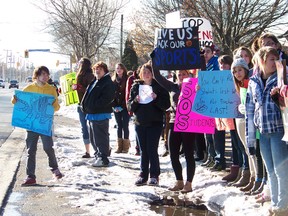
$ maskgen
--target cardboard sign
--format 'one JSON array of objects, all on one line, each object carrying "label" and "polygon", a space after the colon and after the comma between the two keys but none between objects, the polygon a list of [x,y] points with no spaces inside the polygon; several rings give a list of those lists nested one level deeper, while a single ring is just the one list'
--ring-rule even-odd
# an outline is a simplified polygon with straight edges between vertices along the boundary
[{"label": "cardboard sign", "polygon": [[182,23],[182,27],[184,28],[191,27],[198,27],[199,29],[198,33],[200,34],[198,36],[199,40],[199,44],[202,49],[204,49],[205,46],[210,46],[213,44],[213,40],[212,27],[209,20],[205,19],[206,18],[194,17],[190,17],[188,18],[184,18],[180,19]]},{"label": "cardboard sign", "polygon": [[64,101],[66,106],[72,105],[73,104],[77,104],[80,102],[79,99],[77,91],[72,89],[72,85],[77,83],[76,80],[76,74],[77,73],[74,72],[70,73],[60,77],[60,80],[61,92],[64,96]]},{"label": "cardboard sign", "polygon": [[34,93],[28,92],[24,92],[19,90],[15,90],[15,94],[17,101],[14,106],[13,110],[12,119],[12,126],[23,128],[43,135],[52,136],[52,128],[54,112],[54,108],[52,104],[55,100],[54,96],[45,94]]},{"label": "cardboard sign", "polygon": [[198,27],[188,28],[169,28],[157,29],[155,33],[155,46],[153,60],[153,67],[154,67],[160,70],[176,70],[195,69],[200,68],[200,56],[198,34]]},{"label": "cardboard sign", "polygon": [[182,84],[181,94],[180,94],[176,112],[176,115],[174,127],[174,131],[185,132],[190,132],[205,133],[214,134],[215,130],[215,119],[201,115],[192,111],[192,105],[194,101],[196,91],[195,90],[195,86],[199,79],[195,78],[185,78]]},{"label": "cardboard sign", "polygon": [[192,110],[200,114],[207,116],[218,118],[240,118],[244,116],[238,112],[238,106],[240,103],[240,98],[236,91],[231,72],[232,71],[226,70],[223,71],[200,71],[198,74],[198,83],[201,89],[197,91]]}]

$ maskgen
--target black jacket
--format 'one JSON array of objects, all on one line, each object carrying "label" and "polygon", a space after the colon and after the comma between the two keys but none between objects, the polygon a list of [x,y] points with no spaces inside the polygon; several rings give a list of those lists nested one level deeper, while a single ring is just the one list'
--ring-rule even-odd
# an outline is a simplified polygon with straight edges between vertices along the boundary
[{"label": "black jacket", "polygon": [[128,111],[130,111],[134,113],[135,119],[135,124],[138,125],[148,126],[158,124],[162,124],[163,122],[163,115],[166,110],[170,107],[170,103],[169,96],[168,92],[163,88],[154,80],[153,80],[151,85],[152,87],[153,92],[157,95],[156,99],[147,104],[139,104],[136,99],[136,96],[139,95],[139,85],[143,84],[143,81],[135,81],[131,89],[130,95],[129,99],[127,103]]},{"label": "black jacket", "polygon": [[[110,75],[107,72],[100,80],[94,79],[87,88],[85,93],[81,102],[82,111],[87,114],[113,113],[112,112],[112,103],[114,99],[115,95],[115,86],[111,79]],[[94,87],[93,86],[95,81],[97,83]],[[91,91],[89,90],[93,87]]]}]

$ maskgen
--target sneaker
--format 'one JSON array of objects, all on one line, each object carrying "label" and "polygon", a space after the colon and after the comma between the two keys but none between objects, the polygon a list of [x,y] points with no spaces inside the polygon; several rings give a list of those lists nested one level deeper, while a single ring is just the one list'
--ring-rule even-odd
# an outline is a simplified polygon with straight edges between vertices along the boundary
[{"label": "sneaker", "polygon": [[35,178],[27,177],[21,185],[22,186],[31,186],[36,185],[36,179]]},{"label": "sneaker", "polygon": [[91,165],[94,167],[108,167],[109,166],[109,162],[106,162],[101,159],[103,158],[97,158],[96,161]]},{"label": "sneaker", "polygon": [[150,178],[149,181],[148,185],[155,186],[153,185],[158,185],[159,183],[159,179],[157,178]]},{"label": "sneaker", "polygon": [[82,157],[83,158],[91,158],[90,154],[86,152]]},{"label": "sneaker", "polygon": [[52,170],[52,172],[55,178],[57,179],[61,179],[63,176],[63,175],[57,167],[56,169]]},{"label": "sneaker", "polygon": [[147,180],[142,177],[140,177],[136,180],[135,185],[137,186],[141,186],[147,184]]}]

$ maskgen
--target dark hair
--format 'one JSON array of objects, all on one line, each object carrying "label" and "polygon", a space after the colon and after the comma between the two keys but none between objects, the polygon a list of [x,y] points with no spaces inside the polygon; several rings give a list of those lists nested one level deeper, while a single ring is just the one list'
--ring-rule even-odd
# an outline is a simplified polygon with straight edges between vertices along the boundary
[{"label": "dark hair", "polygon": [[151,74],[152,72],[152,67],[150,63],[148,62],[144,64],[143,64],[140,70],[139,75],[140,79],[143,80],[143,75],[144,69],[146,69],[150,70]]},{"label": "dark hair", "polygon": [[231,67],[233,60],[233,58],[231,56],[227,55],[222,55],[218,58],[218,62],[224,64],[229,64]]},{"label": "dark hair", "polygon": [[84,75],[88,73],[93,73],[91,66],[91,62],[88,58],[84,57],[82,57],[79,62],[79,68],[77,73],[77,77],[81,75]]},{"label": "dark hair", "polygon": [[96,69],[98,67],[103,68],[103,69],[106,75],[106,73],[110,73],[109,72],[107,65],[102,61],[98,61],[100,62],[95,63],[92,68],[92,69]]},{"label": "dark hair", "polygon": [[281,45],[277,38],[274,34],[269,33],[265,33],[259,37],[258,40],[258,46],[259,48],[262,47],[262,43],[264,39],[268,38],[272,40],[278,47],[279,48],[281,49]]},{"label": "dark hair", "polygon": [[[117,67],[117,65],[119,65],[123,71],[123,78],[126,79],[127,79],[128,75],[127,74],[127,69],[123,63],[118,63],[114,66]],[[116,71],[115,69],[112,79],[113,81],[117,79],[116,78],[118,77],[118,75]]]},{"label": "dark hair", "polygon": [[32,79],[35,80],[40,76],[43,72],[48,74],[49,76],[50,74],[49,69],[45,66],[40,66],[34,69]]}]

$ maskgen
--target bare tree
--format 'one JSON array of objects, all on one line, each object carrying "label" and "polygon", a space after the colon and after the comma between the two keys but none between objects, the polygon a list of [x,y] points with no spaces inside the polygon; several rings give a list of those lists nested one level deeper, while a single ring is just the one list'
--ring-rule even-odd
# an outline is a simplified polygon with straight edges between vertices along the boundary
[{"label": "bare tree", "polygon": [[134,18],[133,16],[132,21],[135,25],[135,28],[129,33],[133,41],[135,50],[139,59],[140,63],[143,63],[150,59],[149,55],[152,51],[154,46],[154,37],[156,28],[165,28],[165,14],[175,11],[180,10],[184,0],[146,0],[141,7],[142,8],[136,11]]},{"label": "bare tree", "polygon": [[257,37],[266,30],[281,24],[288,24],[287,20],[281,22],[281,18],[288,13],[287,0],[213,0],[185,0],[183,7],[184,16],[194,17],[202,17],[208,19],[211,23],[213,30],[214,42],[220,46],[225,53],[230,54],[236,48],[241,45],[250,46],[255,38]]},{"label": "bare tree", "polygon": [[54,42],[60,47],[63,52],[69,53],[74,52],[77,60],[83,56],[91,58],[98,54],[101,47],[105,46],[105,43],[110,36],[113,22],[118,12],[123,6],[123,0],[115,0],[111,1],[105,0],[40,0],[40,3],[36,5],[42,10],[48,14],[49,18],[47,21],[48,30],[54,37]]}]

